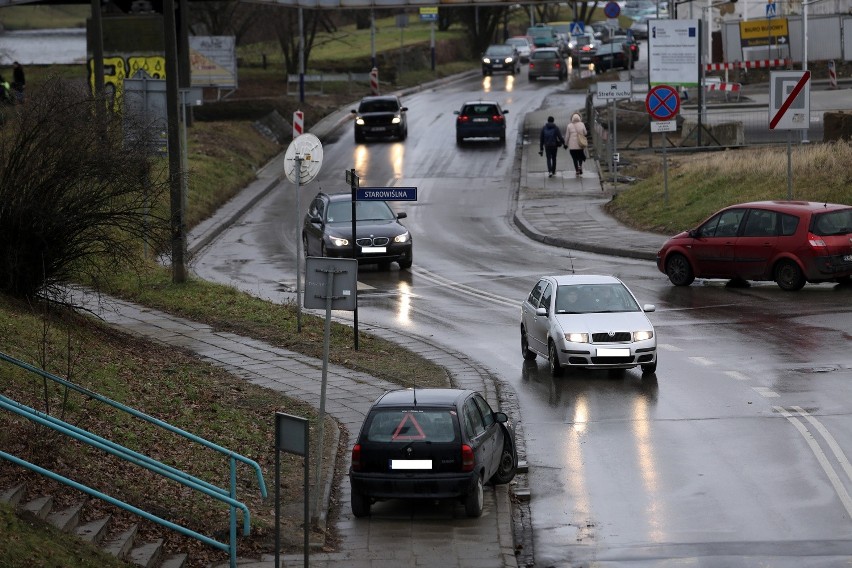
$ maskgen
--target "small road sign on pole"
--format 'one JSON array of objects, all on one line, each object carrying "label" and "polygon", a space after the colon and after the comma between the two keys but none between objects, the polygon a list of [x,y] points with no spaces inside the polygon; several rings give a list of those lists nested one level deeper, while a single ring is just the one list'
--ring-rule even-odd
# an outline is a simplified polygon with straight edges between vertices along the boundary
[{"label": "small road sign on pole", "polygon": [[680,98],[676,88],[666,85],[659,85],[650,89],[646,97],[646,108],[653,119],[658,120],[668,120],[674,117],[678,114],[680,106]]},{"label": "small road sign on pole", "polygon": [[810,71],[780,71],[770,73],[770,121],[769,126],[770,130],[779,129],[808,129],[810,120],[809,82],[810,76]]}]

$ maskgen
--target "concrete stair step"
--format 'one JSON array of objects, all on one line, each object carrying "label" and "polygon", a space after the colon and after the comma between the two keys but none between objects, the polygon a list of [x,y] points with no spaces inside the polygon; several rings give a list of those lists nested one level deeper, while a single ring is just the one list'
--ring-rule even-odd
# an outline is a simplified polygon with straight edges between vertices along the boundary
[{"label": "concrete stair step", "polygon": [[42,496],[27,502],[23,505],[22,509],[42,520],[45,520],[48,515],[51,511],[53,506],[53,497],[49,495],[47,496]]},{"label": "concrete stair step", "polygon": [[74,531],[75,535],[85,541],[94,544],[99,545],[102,541],[107,532],[107,528],[111,518],[108,514],[108,516],[98,519],[77,527]]},{"label": "concrete stair step", "polygon": [[47,516],[46,520],[63,532],[69,533],[79,525],[80,517],[82,509],[86,502],[81,501],[63,510],[52,512]]},{"label": "concrete stair step", "polygon": [[0,496],[0,501],[9,504],[14,508],[18,506],[24,496],[26,485],[22,483],[5,490]]},{"label": "concrete stair step", "polygon": [[134,565],[144,568],[157,568],[163,552],[163,539],[157,539],[156,541],[144,544],[141,546],[133,548],[129,553],[128,557],[128,561]]},{"label": "concrete stair step", "polygon": [[133,546],[136,535],[138,531],[138,525],[134,524],[128,529],[116,537],[104,543],[103,547],[105,551],[122,560],[126,560]]},{"label": "concrete stair step", "polygon": [[159,568],[185,568],[188,556],[185,554],[174,554],[163,560],[163,561]]}]

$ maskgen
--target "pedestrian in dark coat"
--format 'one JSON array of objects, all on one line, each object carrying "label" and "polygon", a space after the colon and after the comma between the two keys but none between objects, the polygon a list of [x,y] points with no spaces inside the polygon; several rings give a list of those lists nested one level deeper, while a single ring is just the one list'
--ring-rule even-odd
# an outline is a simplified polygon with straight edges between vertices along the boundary
[{"label": "pedestrian in dark coat", "polygon": [[557,162],[556,157],[559,146],[566,147],[565,141],[559,128],[556,124],[553,116],[548,116],[547,122],[541,130],[540,139],[540,146],[539,155],[545,154],[546,158],[549,177],[555,176],[556,171],[556,166]]},{"label": "pedestrian in dark coat", "polygon": [[19,62],[15,61],[13,64],[13,76],[11,86],[13,92],[16,100],[19,104],[24,102],[24,91],[26,82],[24,70],[22,66]]}]

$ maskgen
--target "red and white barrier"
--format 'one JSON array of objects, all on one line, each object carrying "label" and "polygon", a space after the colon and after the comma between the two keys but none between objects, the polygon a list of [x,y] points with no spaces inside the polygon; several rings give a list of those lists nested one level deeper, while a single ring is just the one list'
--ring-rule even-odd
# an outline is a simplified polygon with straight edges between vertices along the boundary
[{"label": "red and white barrier", "polygon": [[706,90],[709,91],[740,92],[742,84],[738,83],[710,83],[706,85]]},{"label": "red and white barrier", "polygon": [[787,59],[770,59],[768,60],[742,61],[719,63],[711,63],[705,65],[705,71],[716,71],[734,69],[766,68],[788,66],[791,64],[791,60]]},{"label": "red and white barrier", "polygon": [[373,95],[379,95],[378,69],[374,67],[370,73],[370,81],[371,91]]},{"label": "red and white barrier", "polygon": [[293,137],[294,139],[303,134],[304,126],[304,115],[303,111],[295,110],[293,116]]},{"label": "red and white barrier", "polygon": [[834,60],[829,60],[828,65],[829,83],[831,89],[837,89],[837,78],[835,62]]}]

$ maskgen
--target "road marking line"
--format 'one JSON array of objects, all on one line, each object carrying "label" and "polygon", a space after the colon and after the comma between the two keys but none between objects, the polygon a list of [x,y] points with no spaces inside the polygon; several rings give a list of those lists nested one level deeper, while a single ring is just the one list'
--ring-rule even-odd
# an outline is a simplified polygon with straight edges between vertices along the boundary
[{"label": "road marking line", "polygon": [[414,274],[419,276],[436,284],[443,285],[455,290],[460,293],[484,300],[492,300],[507,307],[520,309],[522,302],[497,295],[456,282],[425,269],[421,268],[411,270]]},{"label": "road marking line", "polygon": [[750,378],[737,371],[733,370],[727,370],[729,371],[724,371],[724,375],[725,374],[734,379],[740,381],[746,381]]},{"label": "road marking line", "polygon": [[697,356],[692,356],[688,358],[696,363],[706,366],[711,366],[715,364],[710,360],[703,357]]},{"label": "road marking line", "polygon": [[802,435],[817,459],[830,481],[847,512],[848,516],[852,517],[852,499],[846,490],[837,474],[831,465],[822,449],[802,422],[782,407],[775,406],[773,409],[783,415]]},{"label": "road marking line", "polygon": [[752,387],[757,393],[766,398],[771,398],[780,397],[779,394],[765,387]]},{"label": "road marking line", "polygon": [[674,345],[668,344],[658,344],[658,349],[661,348],[667,351],[678,352],[684,351],[683,350],[683,349]]},{"label": "road marking line", "polygon": [[804,417],[816,428],[826,441],[840,464],[843,468],[848,478],[852,481],[852,465],[836,440],[828,431],[822,423],[802,408],[798,406],[793,406],[792,408],[800,415]]}]

